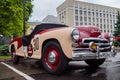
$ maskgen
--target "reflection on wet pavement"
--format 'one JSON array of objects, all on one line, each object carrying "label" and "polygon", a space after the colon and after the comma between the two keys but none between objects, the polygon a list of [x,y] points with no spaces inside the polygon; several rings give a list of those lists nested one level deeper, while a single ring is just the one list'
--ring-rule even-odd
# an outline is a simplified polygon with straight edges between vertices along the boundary
[{"label": "reflection on wet pavement", "polygon": [[15,65],[11,64],[13,62],[9,62],[8,64],[16,68],[21,71],[22,71],[27,74],[34,78],[36,80],[120,80],[120,54],[119,54],[114,58],[113,58],[106,60],[106,62],[102,65],[100,67],[96,67],[88,66],[87,63],[86,65],[84,61],[76,61],[70,62],[69,66],[65,72],[66,73],[64,73],[61,75],[54,75],[47,73],[39,62],[41,61],[27,60],[25,60],[21,61],[19,65]]},{"label": "reflection on wet pavement", "polygon": [[94,67],[84,66],[85,67],[80,67],[78,70],[78,67],[76,68],[77,70],[73,69],[75,70],[69,70],[72,68],[68,68],[70,69],[68,70],[63,74],[58,76],[57,75],[53,75],[46,73],[37,74],[31,75],[31,76],[37,80],[44,80],[42,79],[46,80],[50,79],[48,80],[106,80],[106,76],[105,76],[104,72],[100,72],[104,69],[100,70],[102,69],[98,67]]},{"label": "reflection on wet pavement", "polygon": [[112,63],[106,68],[106,72],[107,80],[120,80],[120,62],[114,62],[116,63]]},{"label": "reflection on wet pavement", "polygon": [[120,71],[119,66],[120,68],[120,62],[106,62],[102,65],[99,67],[95,67],[89,66],[83,63],[82,65],[79,61],[78,63],[76,62],[74,63],[78,65],[75,65],[71,64],[64,74],[57,76],[58,75],[53,75],[46,73],[48,72],[44,73],[41,73],[29,75],[31,76],[37,80],[41,80],[45,79],[43,80],[49,80],[47,79],[52,80],[120,80]]},{"label": "reflection on wet pavement", "polygon": [[[49,80],[47,79],[52,80],[89,80],[87,79],[92,80],[97,80],[95,79],[100,80],[106,80],[105,71],[104,73],[105,69],[106,68],[96,67],[89,66],[83,63],[79,62],[75,62],[75,64],[73,61],[73,63],[69,65],[68,69],[66,70],[64,74],[57,76],[59,75],[53,75],[49,74],[45,71],[42,71],[42,73],[40,69],[40,72],[40,73],[31,74],[29,75],[37,80]],[[30,67],[28,68],[30,69],[31,71],[33,67],[31,67],[31,70]],[[44,70],[43,67],[42,69]]]}]

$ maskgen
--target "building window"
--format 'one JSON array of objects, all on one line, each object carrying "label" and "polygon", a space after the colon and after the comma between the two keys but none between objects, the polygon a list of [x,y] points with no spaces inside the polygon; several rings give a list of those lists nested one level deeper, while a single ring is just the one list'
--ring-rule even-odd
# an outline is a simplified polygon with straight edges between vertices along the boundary
[{"label": "building window", "polygon": [[109,20],[107,18],[107,23],[109,23]]},{"label": "building window", "polygon": [[103,31],[106,32],[106,30]]},{"label": "building window", "polygon": [[76,14],[78,14],[78,10],[76,8],[75,13]]},{"label": "building window", "polygon": [[91,22],[91,18],[89,16],[89,22]]},{"label": "building window", "polygon": [[79,11],[80,15],[82,15],[82,10]]},{"label": "building window", "polygon": [[66,11],[64,11],[64,17],[66,15]]},{"label": "building window", "polygon": [[98,11],[96,14],[97,18],[98,16]]},{"label": "building window", "polygon": [[102,23],[102,19],[100,19],[100,23]]},{"label": "building window", "polygon": [[112,26],[111,24],[111,28],[112,30]]},{"label": "building window", "polygon": [[84,21],[87,21],[87,17],[84,17]]},{"label": "building window", "polygon": [[83,25],[83,23],[80,23],[80,25]]},{"label": "building window", "polygon": [[104,30],[106,27],[106,25],[104,25]]},{"label": "building window", "polygon": [[93,22],[95,22],[95,18],[93,18]]},{"label": "building window", "polygon": [[108,19],[108,15],[107,13],[107,17]]},{"label": "building window", "polygon": [[78,8],[76,5],[75,8]]},{"label": "building window", "polygon": [[111,34],[113,32],[111,29]]},{"label": "building window", "polygon": [[102,13],[100,13],[100,17],[102,17]]},{"label": "building window", "polygon": [[104,18],[104,24],[106,20]]},{"label": "building window", "polygon": [[89,17],[91,14],[90,10],[88,13]]},{"label": "building window", "polygon": [[61,17],[64,18],[64,16]]},{"label": "building window", "polygon": [[115,20],[113,20],[114,25],[115,24]]},{"label": "building window", "polygon": [[110,20],[110,23],[112,23],[112,20]]},{"label": "building window", "polygon": [[76,26],[78,26],[78,22],[76,22]]},{"label": "building window", "polygon": [[98,23],[98,18],[96,20]]},{"label": "building window", "polygon": [[105,18],[105,14],[103,14],[104,19]]},{"label": "building window", "polygon": [[94,12],[92,12],[92,16],[94,16]]},{"label": "building window", "polygon": [[113,19],[115,17],[114,13],[113,15]]},{"label": "building window", "polygon": [[80,21],[84,20],[82,18],[84,17],[80,16]]},{"label": "building window", "polygon": [[75,16],[75,20],[78,21],[78,16]]},{"label": "building window", "polygon": [[110,13],[110,18],[112,18],[112,15]]},{"label": "building window", "polygon": [[86,15],[86,11],[84,11],[84,15]]},{"label": "building window", "polygon": [[99,27],[98,23],[97,26],[98,27]]}]

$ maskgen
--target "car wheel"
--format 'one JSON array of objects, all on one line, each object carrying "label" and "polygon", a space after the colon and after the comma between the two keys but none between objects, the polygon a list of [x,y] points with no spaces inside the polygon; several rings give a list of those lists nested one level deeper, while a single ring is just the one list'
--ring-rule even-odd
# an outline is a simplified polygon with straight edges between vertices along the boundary
[{"label": "car wheel", "polygon": [[60,46],[57,42],[49,41],[51,42],[49,42],[45,45],[43,49],[42,60],[43,65],[46,71],[50,72],[48,73],[56,74],[57,75],[62,73],[67,67],[68,63],[68,59],[64,54]]},{"label": "car wheel", "polygon": [[16,52],[14,47],[13,47],[11,52],[12,54],[12,58],[13,64],[18,64],[19,62],[20,57],[16,55]]},{"label": "car wheel", "polygon": [[85,60],[86,63],[91,66],[97,66],[102,65],[105,61],[105,59],[93,59],[89,60]]}]

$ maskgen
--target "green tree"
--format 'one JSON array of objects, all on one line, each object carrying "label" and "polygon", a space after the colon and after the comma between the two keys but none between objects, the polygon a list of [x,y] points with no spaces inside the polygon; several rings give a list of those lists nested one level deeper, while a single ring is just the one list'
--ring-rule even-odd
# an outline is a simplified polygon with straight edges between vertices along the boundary
[{"label": "green tree", "polygon": [[117,21],[115,25],[114,37],[115,36],[120,36],[120,12],[118,11],[117,17]]},{"label": "green tree", "polygon": [[[0,0],[0,34],[5,35],[6,35],[12,36],[14,33],[14,36],[21,36],[23,33],[23,0]],[[25,9],[26,7],[26,21],[28,20],[32,12],[32,9],[33,5],[31,4],[31,0],[26,0]]]}]

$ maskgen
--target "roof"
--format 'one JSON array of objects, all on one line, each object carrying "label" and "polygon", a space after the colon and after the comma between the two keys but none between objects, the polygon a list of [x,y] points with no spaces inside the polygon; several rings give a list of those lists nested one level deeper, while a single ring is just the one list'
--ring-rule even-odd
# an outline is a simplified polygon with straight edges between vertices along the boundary
[{"label": "roof", "polygon": [[47,23],[58,23],[57,17],[52,15],[49,15],[45,17],[42,21],[44,24],[44,22]]}]

